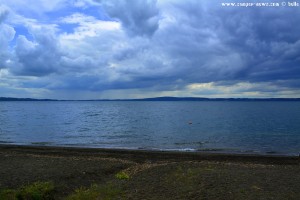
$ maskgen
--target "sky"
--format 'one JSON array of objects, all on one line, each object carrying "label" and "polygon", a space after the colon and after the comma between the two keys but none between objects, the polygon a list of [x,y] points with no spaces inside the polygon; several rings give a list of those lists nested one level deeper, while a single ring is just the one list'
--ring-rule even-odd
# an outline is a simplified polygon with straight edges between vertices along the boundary
[{"label": "sky", "polygon": [[[245,1],[219,0],[71,0],[0,0],[0,97],[18,97],[68,99],[111,99],[142,98],[162,96],[191,97],[236,97],[241,98],[300,97],[300,7],[282,4],[282,0],[251,0]],[[252,6],[247,7],[229,6],[221,6],[225,2],[256,2],[279,3],[276,7]]]}]

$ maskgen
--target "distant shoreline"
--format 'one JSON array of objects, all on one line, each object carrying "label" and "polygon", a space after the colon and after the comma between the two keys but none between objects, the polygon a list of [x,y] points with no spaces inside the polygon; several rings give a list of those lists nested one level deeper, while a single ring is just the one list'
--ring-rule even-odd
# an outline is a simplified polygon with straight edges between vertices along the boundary
[{"label": "distant shoreline", "polygon": [[80,100],[68,100],[48,99],[44,99],[26,98],[22,98],[4,97],[0,97],[0,101],[300,101],[300,98],[213,98],[193,97],[158,97],[150,98],[130,99],[100,99]]},{"label": "distant shoreline", "polygon": [[70,147],[60,146],[46,146],[24,145],[20,145],[0,144],[0,151],[12,151],[25,153],[46,154],[53,154],[62,156],[71,155],[101,156],[115,157],[126,158],[132,158],[135,160],[174,160],[174,159],[179,161],[190,160],[228,161],[249,162],[268,163],[266,164],[273,163],[281,164],[298,163],[300,162],[299,156],[285,155],[277,155],[255,154],[239,154],[224,152],[198,152],[176,151],[167,151],[145,150],[125,149],[103,148]]},{"label": "distant shoreline", "polygon": [[144,152],[173,154],[177,154],[206,155],[213,155],[226,156],[230,155],[235,157],[238,156],[271,157],[300,157],[300,152],[298,153],[268,152],[250,151],[224,149],[216,149],[212,148],[204,149],[181,148],[175,149],[152,148],[128,147],[106,147],[96,146],[74,145],[47,144],[47,142],[35,143],[34,142],[30,143],[16,143],[10,142],[0,141],[0,149],[3,147],[13,148],[15,147],[19,148],[48,149],[54,148],[55,149],[65,149],[78,150],[97,151],[130,152]]},{"label": "distant shoreline", "polygon": [[178,154],[195,155],[199,155],[230,156],[236,157],[240,156],[253,157],[292,157],[290,158],[296,157],[300,157],[300,153],[292,152],[294,153],[274,152],[273,151],[267,152],[263,152],[247,150],[241,150],[235,149],[237,150],[227,149],[216,149],[212,148],[204,149],[181,148],[175,149],[154,148],[128,147],[113,147],[97,146],[75,145],[71,145],[49,144],[47,142],[27,143],[16,143],[10,142],[0,141],[0,149],[4,147],[5,148],[21,148],[28,149],[26,148],[39,149],[62,149],[81,150],[95,152],[95,151],[122,152],[134,152],[139,153],[144,152],[164,154],[164,153],[177,155]]}]

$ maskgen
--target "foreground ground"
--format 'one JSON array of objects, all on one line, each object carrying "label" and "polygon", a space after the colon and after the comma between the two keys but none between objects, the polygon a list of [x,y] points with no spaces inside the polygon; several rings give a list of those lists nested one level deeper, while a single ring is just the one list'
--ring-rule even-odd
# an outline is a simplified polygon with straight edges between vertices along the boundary
[{"label": "foreground ground", "polygon": [[52,184],[43,187],[48,187],[47,195],[40,198],[53,199],[154,199],[245,199],[300,199],[300,166],[298,157],[257,156],[245,155],[226,155],[195,153],[182,153],[138,151],[91,149],[43,147],[29,147],[0,145],[0,199],[13,199],[33,189],[32,185]]}]

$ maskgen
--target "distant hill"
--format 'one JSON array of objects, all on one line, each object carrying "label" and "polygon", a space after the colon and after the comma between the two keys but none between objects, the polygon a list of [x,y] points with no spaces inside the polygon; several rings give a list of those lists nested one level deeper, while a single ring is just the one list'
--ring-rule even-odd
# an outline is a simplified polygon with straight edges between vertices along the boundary
[{"label": "distant hill", "polygon": [[20,98],[4,97],[0,97],[0,101],[300,101],[300,98],[213,98],[193,97],[157,97],[151,98],[131,99],[108,99],[88,100],[64,100],[48,99],[44,99],[24,98]]},{"label": "distant hill", "polygon": [[129,99],[129,101],[205,101],[210,100],[209,98],[195,97],[153,97],[155,98],[151,98],[135,99]]},{"label": "distant hill", "polygon": [[26,98],[21,98],[5,97],[0,97],[0,101],[58,101],[54,99],[42,99]]},{"label": "distant hill", "polygon": [[154,98],[135,99],[131,99],[127,101],[300,101],[300,98],[212,98],[194,97],[156,97]]}]

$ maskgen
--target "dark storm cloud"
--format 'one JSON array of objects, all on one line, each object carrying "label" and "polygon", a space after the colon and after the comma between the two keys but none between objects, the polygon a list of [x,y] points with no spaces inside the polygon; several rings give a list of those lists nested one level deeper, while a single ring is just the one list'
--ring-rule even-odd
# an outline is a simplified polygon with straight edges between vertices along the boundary
[{"label": "dark storm cloud", "polygon": [[10,56],[9,50],[8,45],[9,47],[9,42],[13,39],[15,32],[13,28],[4,24],[5,19],[6,19],[9,14],[9,12],[7,8],[3,7],[2,8],[0,4],[0,69],[2,68],[6,68],[7,66],[7,62]]},{"label": "dark storm cloud", "polygon": [[16,63],[13,69],[14,73],[19,75],[34,76],[45,76],[55,72],[59,71],[60,67],[61,52],[58,45],[59,45],[55,37],[55,34],[51,28],[46,28],[39,27],[31,29],[31,32],[35,41],[30,41],[24,36],[19,36],[17,40],[16,47],[15,46]]},{"label": "dark storm cloud", "polygon": [[217,18],[217,13],[222,12],[222,10],[218,10],[212,7],[212,10],[207,11],[208,8],[196,1],[192,1],[188,3],[183,2],[175,4],[171,4],[168,8],[167,15],[171,16],[171,22],[165,24],[157,33],[155,39],[158,45],[162,47],[160,52],[167,54],[173,68],[173,74],[179,79],[183,79],[186,83],[199,82],[207,82],[233,78],[239,71],[243,69],[245,64],[242,55],[235,51],[228,45],[224,44],[224,37],[221,31],[222,18]]},{"label": "dark storm cloud", "polygon": [[8,11],[8,10],[3,7],[3,9],[0,5],[0,25],[2,23],[7,16],[9,12]]},{"label": "dark storm cloud", "polygon": [[[183,90],[191,84],[200,83],[213,83],[217,87],[238,85],[237,92],[248,91],[275,92],[276,88],[299,89],[300,71],[300,9],[289,7],[251,7],[246,8],[236,7],[222,7],[219,0],[213,1],[200,1],[196,0],[182,1],[169,1],[141,0],[129,1],[121,0],[113,1],[97,0],[109,19],[115,20],[110,22],[98,20],[96,16],[90,16],[86,13],[78,13],[65,18],[64,23],[71,20],[76,21],[73,32],[63,31],[63,21],[60,27],[62,30],[56,31],[57,26],[38,26],[34,24],[29,27],[29,31],[32,35],[32,40],[27,36],[19,36],[11,58],[10,71],[16,75],[43,77],[48,77],[47,81],[42,81],[43,86],[51,90],[78,90],[99,91],[119,89],[149,89],[167,91]],[[5,41],[7,46],[14,32],[6,26],[7,37]],[[253,87],[243,88],[242,82],[257,84]],[[268,88],[261,88],[268,84]],[[208,94],[216,91],[207,91]],[[0,53],[5,51],[0,48]],[[3,17],[1,13],[0,22]]]},{"label": "dark storm cloud", "polygon": [[188,2],[171,4],[168,8],[170,13],[177,13],[172,16],[173,24],[167,24],[165,27],[158,31],[155,38],[163,48],[162,50],[167,53],[172,60],[174,67],[178,72],[178,78],[182,78],[186,83],[199,82],[230,81],[230,80],[255,82],[258,81],[270,81],[296,79],[300,79],[300,63],[299,44],[300,26],[297,25],[300,19],[300,10],[293,8],[225,8],[220,6],[216,6],[215,3],[201,4],[197,1],[190,1]]},{"label": "dark storm cloud", "polygon": [[220,12],[219,16],[222,21],[222,28],[223,42],[234,51],[243,56],[247,66],[238,74],[237,78],[253,81],[261,81],[284,80],[300,78],[300,60],[299,47],[300,42],[299,38],[300,32],[300,27],[296,25],[300,19],[300,9],[282,8],[267,8],[262,9],[250,9],[243,13],[236,9],[225,10],[225,12]]},{"label": "dark storm cloud", "polygon": [[[131,36],[142,35],[146,33],[154,34],[140,23],[146,23],[147,19],[161,14],[159,25],[155,26],[155,34],[150,38],[146,37],[135,41],[129,41],[129,47],[123,48],[113,52],[111,61],[116,61],[119,66],[116,70],[120,78],[110,82],[101,82],[93,88],[101,90],[106,89],[144,88],[160,85],[162,90],[178,88],[182,88],[186,85],[194,83],[221,82],[268,82],[272,81],[279,86],[283,84],[287,86],[290,79],[296,80],[300,78],[299,57],[299,41],[300,29],[297,24],[300,20],[299,9],[279,8],[224,8],[214,2],[202,3],[198,1],[174,1],[164,4],[159,4],[160,12],[154,5],[154,1],[147,1],[145,6],[140,2],[130,5],[122,1],[106,6],[108,14],[112,17],[117,17],[126,29],[131,31]],[[139,16],[145,13],[146,18]],[[151,10],[144,13],[144,9]]]},{"label": "dark storm cloud", "polygon": [[103,5],[110,17],[120,20],[122,24],[127,31],[131,35],[143,35],[150,36],[158,29],[159,15],[159,11],[156,5],[156,0],[134,0],[136,1],[118,0],[114,1],[98,0]]}]

